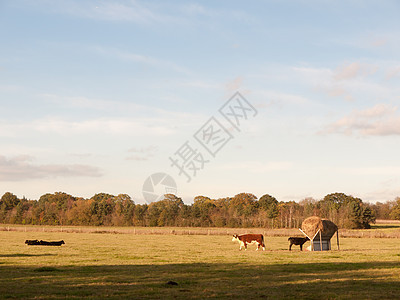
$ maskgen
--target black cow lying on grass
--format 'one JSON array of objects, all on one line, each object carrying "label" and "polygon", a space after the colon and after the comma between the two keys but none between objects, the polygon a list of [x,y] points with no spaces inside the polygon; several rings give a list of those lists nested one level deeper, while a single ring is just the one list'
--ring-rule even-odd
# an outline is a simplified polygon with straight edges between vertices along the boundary
[{"label": "black cow lying on grass", "polygon": [[59,241],[52,241],[50,242],[41,240],[40,243],[40,245],[53,246],[61,246],[61,245],[66,243],[63,240]]},{"label": "black cow lying on grass", "polygon": [[300,250],[302,251],[302,247],[304,243],[305,243],[310,240],[309,239],[308,237],[289,237],[288,240],[290,243],[289,247],[289,251],[291,251],[291,248],[294,243],[294,245],[298,245],[300,246]]},{"label": "black cow lying on grass", "polygon": [[25,244],[30,245],[40,245],[40,242],[37,240],[27,240],[26,239]]},{"label": "black cow lying on grass", "polygon": [[40,240],[41,241],[35,240],[27,240],[26,239],[25,244],[30,245],[37,245],[54,246],[60,246],[66,243],[63,240],[59,241],[49,241],[51,242]]}]

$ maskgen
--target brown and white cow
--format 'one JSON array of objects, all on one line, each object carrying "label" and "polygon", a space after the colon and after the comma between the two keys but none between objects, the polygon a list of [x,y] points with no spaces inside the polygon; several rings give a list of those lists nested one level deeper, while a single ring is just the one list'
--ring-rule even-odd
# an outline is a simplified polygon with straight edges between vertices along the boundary
[{"label": "brown and white cow", "polygon": [[261,246],[265,251],[265,247],[264,238],[262,234],[244,234],[242,235],[233,235],[232,241],[236,241],[239,242],[240,247],[239,250],[241,250],[243,246],[247,251],[247,244],[256,244],[257,246],[256,252]]}]

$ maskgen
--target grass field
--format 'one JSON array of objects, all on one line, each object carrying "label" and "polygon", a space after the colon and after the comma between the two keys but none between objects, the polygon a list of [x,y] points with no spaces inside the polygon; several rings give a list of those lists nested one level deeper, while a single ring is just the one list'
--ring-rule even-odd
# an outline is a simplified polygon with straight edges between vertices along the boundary
[{"label": "grass field", "polygon": [[[246,251],[238,251],[238,244],[233,243],[229,235],[150,235],[49,232],[22,232],[0,231],[0,298],[42,299],[89,298],[139,299],[148,298],[196,298],[200,299],[207,298],[331,299],[400,299],[400,239],[390,238],[341,238],[340,251],[318,252],[300,252],[297,245],[292,252],[288,251],[287,237],[266,237],[267,251],[256,251],[253,245]],[[29,246],[24,244],[25,239],[63,240],[67,243],[61,247]],[[167,281],[175,281],[179,285],[167,285]],[[332,248],[336,250],[336,243],[332,240]]]}]

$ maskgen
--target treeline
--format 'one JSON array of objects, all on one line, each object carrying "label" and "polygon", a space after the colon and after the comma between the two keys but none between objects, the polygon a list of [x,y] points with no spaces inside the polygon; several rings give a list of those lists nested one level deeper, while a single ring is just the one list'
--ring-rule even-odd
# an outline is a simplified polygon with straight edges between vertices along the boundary
[{"label": "treeline", "polygon": [[172,194],[165,194],[163,200],[147,204],[135,204],[129,195],[121,194],[116,196],[100,192],[89,199],[75,197],[63,192],[43,195],[37,200],[20,199],[15,195],[7,191],[0,199],[0,223],[9,224],[53,225],[134,226],[167,226],[202,227],[245,227],[288,228],[299,227],[304,219],[310,216],[315,215],[332,220],[341,228],[370,228],[370,224],[375,222],[376,218],[391,219],[400,219],[400,198],[390,202],[372,204],[364,203],[361,199],[341,193],[328,194],[321,200],[307,198],[299,202],[280,202],[272,196],[267,194],[259,198],[250,193],[241,193],[233,197],[214,199],[203,196],[195,196],[193,204],[188,205],[183,203],[182,199]]}]

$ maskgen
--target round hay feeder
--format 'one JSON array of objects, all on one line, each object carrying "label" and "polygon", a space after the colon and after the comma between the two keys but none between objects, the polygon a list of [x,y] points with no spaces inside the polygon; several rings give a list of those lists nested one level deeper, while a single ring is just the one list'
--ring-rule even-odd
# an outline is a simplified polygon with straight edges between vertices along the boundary
[{"label": "round hay feeder", "polygon": [[324,251],[331,250],[331,243],[330,241],[336,232],[337,236],[337,240],[338,250],[339,248],[338,227],[332,221],[315,216],[307,218],[303,222],[300,231],[310,239],[311,243],[311,251]]}]

